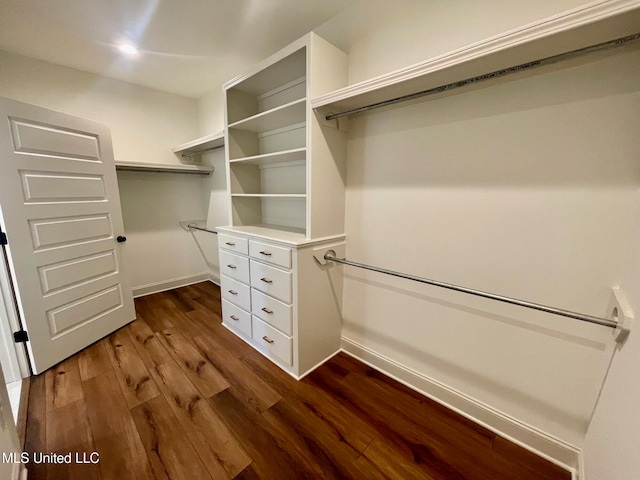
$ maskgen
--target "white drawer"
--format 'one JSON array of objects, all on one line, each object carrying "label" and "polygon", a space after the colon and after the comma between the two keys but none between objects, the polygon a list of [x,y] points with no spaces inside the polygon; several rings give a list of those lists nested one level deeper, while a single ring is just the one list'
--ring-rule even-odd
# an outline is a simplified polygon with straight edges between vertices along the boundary
[{"label": "white drawer", "polygon": [[222,302],[222,306],[223,320],[224,324],[244,334],[248,337],[251,337],[252,328],[251,327],[251,314],[223,299]]},{"label": "white drawer", "polygon": [[286,303],[292,303],[292,273],[289,271],[285,271],[251,260],[250,265],[251,286]]},{"label": "white drawer", "polygon": [[252,338],[260,347],[289,365],[292,365],[292,340],[274,328],[265,323],[254,315],[252,318]]},{"label": "white drawer", "polygon": [[222,275],[221,276],[221,290],[223,298],[247,311],[251,311],[250,287],[237,281]]},{"label": "white drawer", "polygon": [[264,321],[278,329],[290,337],[292,334],[292,306],[281,302],[252,288],[251,295],[252,313]]},{"label": "white drawer", "polygon": [[248,284],[250,280],[249,269],[249,258],[244,257],[220,250],[219,253],[220,269],[220,273],[234,279]]},{"label": "white drawer", "polygon": [[218,244],[220,248],[242,254],[248,255],[248,240],[244,238],[229,236],[229,235],[218,233]]},{"label": "white drawer", "polygon": [[291,249],[289,248],[271,245],[251,240],[249,242],[249,255],[254,258],[281,266],[285,268],[291,268]]}]

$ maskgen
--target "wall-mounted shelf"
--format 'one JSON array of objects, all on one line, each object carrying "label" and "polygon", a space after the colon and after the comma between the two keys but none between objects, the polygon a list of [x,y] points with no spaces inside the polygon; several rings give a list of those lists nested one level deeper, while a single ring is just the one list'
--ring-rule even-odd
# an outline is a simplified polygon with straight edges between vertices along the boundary
[{"label": "wall-mounted shelf", "polygon": [[303,98],[255,115],[228,125],[231,128],[258,133],[277,129],[305,121],[306,117],[306,98]]},{"label": "wall-mounted shelf", "polygon": [[187,142],[172,149],[174,153],[183,157],[191,157],[212,150],[218,149],[224,147],[224,131],[220,131],[215,133]]},{"label": "wall-mounted shelf", "polygon": [[116,170],[129,171],[149,172],[168,173],[194,174],[199,175],[209,175],[214,171],[214,167],[209,165],[178,165],[137,162],[115,161]]},{"label": "wall-mounted shelf", "polygon": [[433,89],[444,89],[452,84],[502,70],[596,45],[640,33],[640,0],[600,0],[542,20],[411,66],[316,97],[311,100],[312,108],[322,108],[322,113],[331,119],[335,115]]}]

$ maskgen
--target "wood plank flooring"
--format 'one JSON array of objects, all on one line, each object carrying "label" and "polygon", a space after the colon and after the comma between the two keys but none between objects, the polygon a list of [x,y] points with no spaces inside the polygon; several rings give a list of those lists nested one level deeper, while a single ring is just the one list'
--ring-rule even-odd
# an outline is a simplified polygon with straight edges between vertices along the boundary
[{"label": "wood plank flooring", "polygon": [[32,453],[79,454],[81,460],[98,451],[99,464],[28,464],[29,480],[224,479],[311,479],[552,480],[569,479],[571,474],[490,432],[344,354],[339,354],[299,383],[220,325],[220,289],[207,282],[136,299],[137,320],[32,380],[28,411],[25,449]]}]

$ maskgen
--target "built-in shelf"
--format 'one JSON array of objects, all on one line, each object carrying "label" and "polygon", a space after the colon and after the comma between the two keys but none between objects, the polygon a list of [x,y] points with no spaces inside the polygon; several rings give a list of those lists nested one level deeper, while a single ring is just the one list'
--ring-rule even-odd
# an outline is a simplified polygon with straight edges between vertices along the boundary
[{"label": "built-in shelf", "polygon": [[224,147],[224,131],[220,131],[203,137],[187,142],[172,149],[173,152],[184,157],[190,157],[212,150]]},{"label": "built-in shelf", "polygon": [[241,197],[264,198],[302,198],[302,199],[306,198],[306,194],[239,194],[233,193],[231,197]]},{"label": "built-in shelf", "polygon": [[297,148],[288,150],[240,158],[230,160],[230,164],[246,164],[262,166],[267,165],[292,162],[305,159],[306,155],[306,148]]},{"label": "built-in shelf", "polygon": [[209,175],[214,171],[214,167],[209,165],[178,165],[137,162],[115,161],[116,170],[147,172],[170,173],[205,175]]},{"label": "built-in shelf", "polygon": [[465,47],[384,75],[339,89],[311,100],[311,108],[321,108],[324,115],[340,113],[423,91],[432,89],[501,70],[636,34],[640,32],[640,0],[617,0],[605,1],[599,0]]},{"label": "built-in shelf", "polygon": [[290,125],[304,122],[306,118],[306,99],[303,98],[241,120],[229,125],[230,128],[259,133],[278,129]]}]

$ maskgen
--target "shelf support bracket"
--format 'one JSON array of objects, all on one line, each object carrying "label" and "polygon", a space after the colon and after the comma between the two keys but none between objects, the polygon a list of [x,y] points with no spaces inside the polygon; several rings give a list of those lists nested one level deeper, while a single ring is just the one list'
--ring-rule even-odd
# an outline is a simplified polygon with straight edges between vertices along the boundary
[{"label": "shelf support bracket", "polygon": [[331,116],[331,112],[326,109],[320,108],[313,111],[317,119],[321,125],[335,129],[345,133],[348,132],[349,120],[348,116],[342,117],[329,120],[328,121],[327,116]]}]

